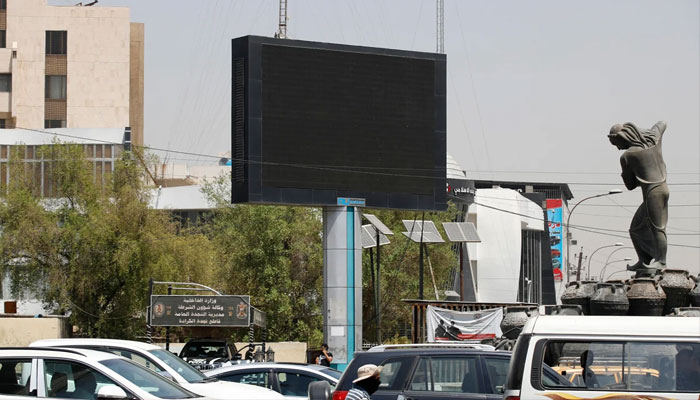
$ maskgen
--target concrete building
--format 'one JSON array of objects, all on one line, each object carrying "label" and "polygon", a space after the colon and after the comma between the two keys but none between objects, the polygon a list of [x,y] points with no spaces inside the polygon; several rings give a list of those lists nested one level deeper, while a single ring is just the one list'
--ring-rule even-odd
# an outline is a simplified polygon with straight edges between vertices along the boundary
[{"label": "concrete building", "polygon": [[130,22],[130,13],[127,7],[49,6],[45,0],[0,0],[0,128],[46,129],[51,128],[132,128],[132,143],[143,145],[144,31],[143,24]]}]

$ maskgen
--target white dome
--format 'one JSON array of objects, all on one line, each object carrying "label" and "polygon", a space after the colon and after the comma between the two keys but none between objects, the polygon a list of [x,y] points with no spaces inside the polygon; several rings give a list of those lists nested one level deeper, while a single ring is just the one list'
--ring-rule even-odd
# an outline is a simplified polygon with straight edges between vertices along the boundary
[{"label": "white dome", "polygon": [[457,162],[457,161],[452,158],[449,153],[447,153],[446,162],[446,175],[447,179],[466,179],[466,175],[462,168]]}]

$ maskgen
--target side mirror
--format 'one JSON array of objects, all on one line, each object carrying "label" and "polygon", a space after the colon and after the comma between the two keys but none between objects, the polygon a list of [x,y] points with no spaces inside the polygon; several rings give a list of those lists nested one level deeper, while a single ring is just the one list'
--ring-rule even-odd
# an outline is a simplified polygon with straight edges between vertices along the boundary
[{"label": "side mirror", "polygon": [[97,394],[97,399],[113,400],[120,399],[125,399],[128,397],[125,391],[121,388],[115,385],[107,385],[100,388]]},{"label": "side mirror", "polygon": [[331,395],[330,384],[324,380],[312,382],[308,385],[308,396],[309,400],[331,400]]}]

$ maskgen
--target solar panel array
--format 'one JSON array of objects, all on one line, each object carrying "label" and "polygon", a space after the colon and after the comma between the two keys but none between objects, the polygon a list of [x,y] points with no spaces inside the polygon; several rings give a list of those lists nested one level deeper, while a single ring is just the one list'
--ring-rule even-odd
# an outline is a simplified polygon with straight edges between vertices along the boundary
[{"label": "solar panel array", "polygon": [[417,243],[445,243],[444,239],[438,234],[440,233],[428,232],[424,231],[421,238],[421,231],[415,232],[402,232],[405,236],[409,238],[413,241]]},{"label": "solar panel array", "polygon": [[442,222],[443,226],[450,242],[466,242],[477,243],[481,242],[480,238],[473,223],[469,222]]}]

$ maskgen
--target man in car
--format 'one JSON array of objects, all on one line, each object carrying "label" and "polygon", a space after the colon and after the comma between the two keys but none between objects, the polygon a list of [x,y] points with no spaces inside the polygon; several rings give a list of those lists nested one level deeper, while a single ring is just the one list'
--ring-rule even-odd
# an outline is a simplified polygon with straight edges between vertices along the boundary
[{"label": "man in car", "polygon": [[380,379],[381,368],[373,364],[367,364],[358,368],[357,378],[353,382],[353,386],[346,396],[346,400],[371,400],[371,396],[379,387],[381,382]]}]

